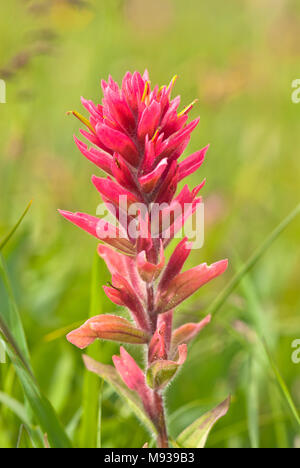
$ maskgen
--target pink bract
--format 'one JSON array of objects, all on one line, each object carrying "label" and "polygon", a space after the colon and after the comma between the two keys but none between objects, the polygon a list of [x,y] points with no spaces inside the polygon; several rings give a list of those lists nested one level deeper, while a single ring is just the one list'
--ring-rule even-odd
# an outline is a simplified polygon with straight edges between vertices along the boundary
[{"label": "pink bract", "polygon": [[[210,315],[199,323],[187,323],[172,332],[173,313],[180,304],[205,284],[223,273],[227,267],[227,259],[217,262],[209,266],[205,263],[183,272],[184,264],[192,249],[192,244],[186,237],[180,242],[167,263],[165,251],[170,241],[194,212],[202,199],[198,195],[206,180],[191,191],[186,184],[176,196],[179,182],[200,168],[204,160],[208,146],[179,162],[190,140],[191,134],[200,122],[198,118],[188,123],[189,113],[194,103],[179,112],[180,97],[171,98],[175,77],[168,86],[151,86],[147,70],[143,75],[137,72],[125,74],[121,87],[111,78],[102,82],[103,98],[101,105],[82,98],[82,103],[89,114],[88,120],[76,112],[72,112],[87,127],[80,132],[87,140],[87,144],[74,137],[77,147],[86,158],[106,173],[106,177],[92,176],[92,182],[117,221],[116,226],[94,216],[81,213],[59,212],[67,219],[101,241],[97,251],[105,262],[112,275],[111,285],[104,287],[104,291],[114,304],[128,308],[133,322],[119,316],[105,315],[91,318],[79,328],[68,335],[68,340],[80,348],[84,348],[98,338],[148,346],[148,361],[144,372],[122,346],[119,356],[113,356],[113,363],[125,385],[138,394],[145,411],[158,431],[158,446],[167,447],[168,441],[162,396],[163,390],[186,360],[187,345],[210,321]],[[189,211],[172,218],[166,227],[163,222],[176,204],[180,207],[189,204]],[[154,203],[166,204],[153,230],[152,207]],[[145,206],[145,212],[130,213],[130,206],[138,202]],[[129,226],[139,228],[138,235],[134,236]],[[126,197],[126,207],[120,205],[120,199]],[[163,236],[169,229],[169,238]]]}]

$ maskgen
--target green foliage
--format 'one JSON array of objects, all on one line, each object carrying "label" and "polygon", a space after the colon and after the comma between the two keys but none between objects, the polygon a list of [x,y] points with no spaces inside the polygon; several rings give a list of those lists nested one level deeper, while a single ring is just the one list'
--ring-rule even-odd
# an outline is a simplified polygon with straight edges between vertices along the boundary
[{"label": "green foliage", "polygon": [[212,428],[217,421],[224,416],[225,416],[229,408],[230,402],[230,398],[228,398],[215,408],[211,410],[203,415],[195,421],[188,427],[178,436],[177,443],[181,448],[204,448],[209,434]]}]

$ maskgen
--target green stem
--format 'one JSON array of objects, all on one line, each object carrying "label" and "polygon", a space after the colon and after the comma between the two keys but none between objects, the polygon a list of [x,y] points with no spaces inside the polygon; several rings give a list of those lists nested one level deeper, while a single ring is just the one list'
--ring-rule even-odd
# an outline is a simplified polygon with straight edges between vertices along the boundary
[{"label": "green stem", "polygon": [[167,431],[165,416],[165,412],[163,399],[161,395],[160,394],[156,392],[155,395],[155,402],[158,415],[157,426],[158,430],[157,445],[158,448],[167,448],[169,447]]}]

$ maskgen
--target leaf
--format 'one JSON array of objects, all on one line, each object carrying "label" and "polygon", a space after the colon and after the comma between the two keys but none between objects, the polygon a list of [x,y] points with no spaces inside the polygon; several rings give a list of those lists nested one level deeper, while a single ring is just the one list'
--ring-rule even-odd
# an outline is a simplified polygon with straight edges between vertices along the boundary
[{"label": "leaf", "polygon": [[211,430],[215,424],[219,419],[227,414],[229,408],[230,402],[230,397],[229,397],[215,408],[206,413],[199,418],[195,421],[182,432],[177,439],[177,443],[179,447],[186,448],[204,448],[209,434]]},{"label": "leaf", "polygon": [[150,366],[147,371],[146,378],[148,386],[153,389],[161,389],[168,385],[168,384],[172,379],[176,373],[180,365],[173,361],[159,360],[154,362]]},{"label": "leaf", "polygon": [[230,295],[235,289],[238,285],[242,279],[256,264],[264,254],[267,250],[285,229],[296,217],[300,212],[300,204],[298,204],[296,208],[277,226],[262,244],[254,253],[236,274],[228,284],[221,292],[212,303],[208,308],[205,315],[215,315],[219,311]]},{"label": "leaf", "polygon": [[73,440],[74,436],[76,430],[79,425],[82,414],[82,408],[79,408],[73,416],[69,422],[66,428],[66,431],[70,439]]},{"label": "leaf", "polygon": [[21,424],[19,431],[18,437],[17,444],[16,448],[35,448],[35,445],[31,439],[29,434],[24,424]]},{"label": "leaf", "polygon": [[0,392],[0,402],[7,407],[26,425],[30,426],[31,424],[30,418],[28,417],[26,409],[24,405],[17,400],[5,393],[1,391]]},{"label": "leaf", "polygon": [[86,355],[83,355],[83,359],[86,367],[90,371],[98,375],[108,382],[122,398],[124,398],[135,414],[142,423],[144,423],[148,430],[152,433],[156,433],[156,430],[153,424],[145,413],[142,405],[139,398],[135,392],[130,390],[126,386],[120,378],[116,370],[113,366],[103,364],[98,362]]},{"label": "leaf", "polygon": [[9,343],[6,343],[6,350],[10,359],[15,367],[17,375],[22,385],[26,397],[31,407],[33,413],[43,432],[48,434],[49,443],[52,448],[71,448],[71,444],[63,428],[58,420],[57,416],[51,404],[42,394],[32,374],[28,370],[21,359],[19,357]]}]

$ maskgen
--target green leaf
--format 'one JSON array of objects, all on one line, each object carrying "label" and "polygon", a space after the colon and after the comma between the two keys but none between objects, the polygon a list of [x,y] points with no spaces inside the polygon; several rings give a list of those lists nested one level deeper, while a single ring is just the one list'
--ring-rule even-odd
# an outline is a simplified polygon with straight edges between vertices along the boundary
[{"label": "green leaf", "polygon": [[267,250],[279,236],[286,228],[296,217],[300,212],[300,204],[298,204],[296,208],[277,226],[262,244],[234,276],[232,279],[216,298],[208,308],[205,315],[209,314],[214,315],[219,311],[228,298],[238,285],[244,276],[252,269],[265,253]]},{"label": "green leaf", "polygon": [[71,448],[71,444],[63,428],[58,420],[57,416],[50,403],[42,394],[35,379],[24,364],[24,363],[15,352],[14,348],[6,340],[6,350],[10,359],[15,367],[17,375],[22,385],[26,398],[30,405],[33,413],[43,432],[48,435],[49,443],[52,448]]},{"label": "green leaf", "polygon": [[86,367],[90,371],[98,375],[108,382],[121,397],[125,399],[125,400],[131,408],[137,417],[147,428],[151,433],[156,433],[156,430],[153,424],[144,411],[143,407],[139,398],[135,392],[128,389],[119,376],[116,370],[113,366],[103,364],[96,361],[87,355],[83,355],[83,359]]},{"label": "green leaf", "polygon": [[31,421],[27,414],[27,412],[25,406],[17,400],[5,393],[1,391],[0,392],[0,402],[11,410],[24,424],[29,426],[31,425]]},{"label": "green leaf", "polygon": [[160,360],[153,362],[147,371],[146,377],[148,385],[153,389],[161,389],[165,387],[172,379],[175,375],[179,367],[179,366],[176,362],[172,361]]},{"label": "green leaf", "polygon": [[[27,430],[26,426],[23,424],[21,424],[19,431],[18,437],[17,444],[16,448],[35,448],[35,445]],[[41,448],[43,447],[38,447]]]},{"label": "green leaf", "polygon": [[208,437],[211,430],[215,424],[221,417],[225,416],[228,411],[230,403],[230,397],[229,397],[215,408],[206,413],[199,418],[195,421],[182,432],[177,439],[177,443],[179,447],[186,448],[204,448]]},{"label": "green leaf", "polygon": [[20,430],[19,439],[20,439],[23,433],[23,429],[25,428],[28,434],[28,436],[31,440],[33,447],[41,448],[42,446],[41,440],[42,434],[37,428],[32,427],[32,422],[28,414],[26,406],[6,393],[4,392],[0,392],[0,401],[4,406],[8,408],[19,418],[22,423]]}]

